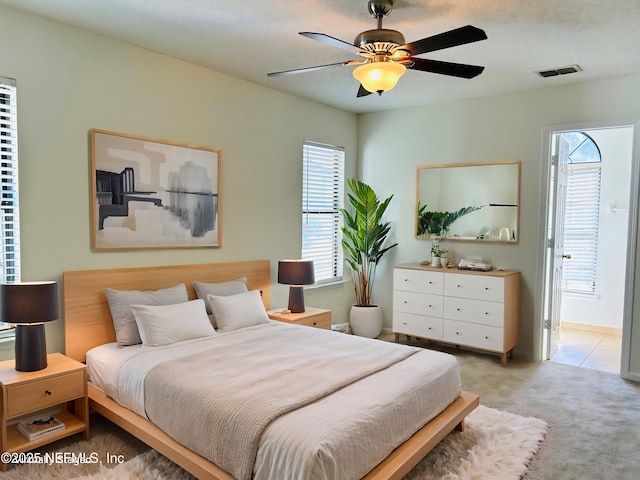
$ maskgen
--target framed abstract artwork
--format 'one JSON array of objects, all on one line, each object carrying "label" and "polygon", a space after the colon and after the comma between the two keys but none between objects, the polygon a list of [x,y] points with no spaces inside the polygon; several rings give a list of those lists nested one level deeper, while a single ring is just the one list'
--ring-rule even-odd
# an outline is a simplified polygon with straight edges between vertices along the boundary
[{"label": "framed abstract artwork", "polygon": [[221,247],[220,184],[221,151],[214,148],[178,143],[101,130],[92,129],[90,133],[92,188],[92,246],[94,250],[152,248],[200,247]]}]

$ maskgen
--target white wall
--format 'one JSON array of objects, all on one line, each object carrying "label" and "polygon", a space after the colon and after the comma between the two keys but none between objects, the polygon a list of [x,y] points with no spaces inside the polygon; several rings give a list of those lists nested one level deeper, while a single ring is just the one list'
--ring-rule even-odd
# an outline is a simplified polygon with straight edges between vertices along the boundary
[{"label": "white wall", "polygon": [[[632,118],[640,115],[640,97],[637,93],[640,75],[569,85],[399,110],[361,115],[359,127],[359,176],[376,188],[381,196],[395,194],[389,214],[394,223],[393,236],[400,243],[381,264],[375,293],[376,301],[384,308],[386,326],[391,324],[392,294],[391,270],[394,264],[422,260],[428,256],[429,241],[414,239],[415,191],[415,166],[428,164],[522,160],[522,175],[519,244],[511,245],[445,242],[456,258],[469,255],[480,256],[500,267],[517,269],[522,272],[520,337],[515,355],[526,358],[541,358],[541,298],[536,298],[538,286],[537,267],[541,260],[542,247],[538,243],[542,226],[538,224],[541,210],[546,208],[546,200],[540,198],[542,143],[543,128],[550,126]],[[633,338],[634,347],[631,357],[631,371],[640,372],[640,335]],[[640,314],[635,313],[633,322],[640,326]],[[553,81],[541,80],[541,85],[553,85]]]},{"label": "white wall", "polygon": [[[569,294],[562,294],[561,317],[563,322],[622,329],[625,278],[624,271],[628,234],[628,224],[633,132],[631,126],[623,129],[590,130],[586,132],[600,148],[602,160],[601,181],[601,201],[599,219],[596,282],[597,287],[596,298],[590,299]],[[612,213],[609,209],[610,203],[627,210]]]},{"label": "white wall", "polygon": [[[278,259],[299,257],[301,250],[301,208],[302,142],[307,139],[346,147],[346,175],[354,177],[357,152],[357,116],[352,114],[238,80],[213,71],[54,22],[0,7],[1,76],[16,78],[18,89],[20,192],[22,231],[22,280],[61,280],[65,270],[270,259],[275,280]],[[92,252],[90,248],[90,183],[89,129],[101,129],[222,149],[221,172],[222,247],[218,249],[172,249]],[[351,298],[350,284],[307,293],[307,305],[332,309],[335,322],[345,322]],[[48,351],[63,351],[63,319],[47,324]],[[272,307],[287,305],[288,286],[272,284]]]}]

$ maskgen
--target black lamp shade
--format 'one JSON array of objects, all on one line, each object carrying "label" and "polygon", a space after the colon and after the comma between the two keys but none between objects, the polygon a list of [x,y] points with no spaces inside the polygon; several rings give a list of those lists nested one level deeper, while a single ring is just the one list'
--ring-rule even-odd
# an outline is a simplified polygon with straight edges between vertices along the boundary
[{"label": "black lamp shade", "polygon": [[57,320],[59,315],[58,304],[58,287],[56,282],[30,282],[23,283],[0,284],[0,320],[7,323],[16,324],[16,339],[15,344],[16,370],[23,371],[36,371],[47,367],[45,330],[43,322]]},{"label": "black lamp shade", "polygon": [[300,313],[305,311],[303,291],[302,285],[309,285],[315,282],[313,260],[283,260],[278,262],[278,283],[291,285],[289,295],[289,300],[288,309],[293,313]]}]

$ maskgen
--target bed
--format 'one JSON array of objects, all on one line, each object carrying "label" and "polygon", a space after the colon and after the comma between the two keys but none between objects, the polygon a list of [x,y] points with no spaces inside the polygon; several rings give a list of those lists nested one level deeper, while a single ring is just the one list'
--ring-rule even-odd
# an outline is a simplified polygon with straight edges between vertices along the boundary
[{"label": "bed", "polygon": [[[302,398],[300,408],[292,408],[280,413],[260,435],[253,470],[249,475],[256,478],[268,478],[273,470],[289,477],[292,460],[306,456],[290,449],[315,448],[316,444],[327,442],[326,449],[316,453],[312,464],[300,468],[314,478],[330,478],[352,458],[358,459],[349,476],[371,479],[401,478],[443,438],[456,427],[462,430],[465,417],[480,403],[477,395],[447,387],[430,387],[420,376],[436,375],[442,383],[451,370],[450,358],[446,368],[430,372],[422,366],[433,363],[443,354],[407,351],[398,346],[328,331],[270,321],[218,334],[212,338],[194,339],[160,347],[115,347],[114,325],[104,289],[135,290],[157,290],[184,283],[190,300],[197,297],[192,285],[194,281],[215,283],[228,282],[244,276],[248,291],[260,293],[258,299],[266,310],[270,305],[270,265],[267,259],[247,262],[77,271],[64,272],[65,355],[84,362],[89,359],[124,355],[124,362],[150,362],[146,355],[163,358],[162,368],[154,368],[152,372],[184,367],[183,354],[177,351],[184,346],[194,356],[200,351],[239,351],[241,345],[262,346],[288,353],[287,362],[304,357],[300,352],[311,352],[318,345],[330,342],[332,354],[360,347],[365,360],[372,345],[389,350],[385,357],[399,355],[391,364],[372,365],[373,372],[362,371],[357,378],[341,378],[340,368],[323,363],[319,370],[337,382],[332,389],[317,396],[311,383],[303,389],[308,398]],[[146,418],[153,407],[124,402],[126,407],[114,401],[120,395],[111,389],[108,374],[93,373],[93,364],[89,369],[92,382],[89,386],[90,406],[97,411],[173,461],[198,478],[225,479],[237,478],[210,459],[209,451],[198,451],[199,444],[205,443],[214,450],[226,442],[200,442],[187,448],[185,439],[175,434],[181,443]],[[438,398],[434,405],[422,398],[448,388],[450,398]],[[363,404],[351,412],[347,406],[355,398],[362,398]],[[290,435],[291,429],[300,431],[303,424],[305,442]],[[266,346],[284,340],[286,345],[298,345],[298,349]],[[318,346],[317,358],[309,356],[310,361],[322,361],[322,349]],[[390,396],[397,389],[404,401]],[[130,363],[131,372],[139,371],[140,367]],[[154,395],[145,400],[150,403],[160,396]],[[297,386],[306,380],[295,378]],[[366,442],[377,435],[381,440]],[[208,347],[206,342],[214,342],[215,348]],[[188,369],[185,373],[176,376],[188,378]],[[289,437],[290,446],[281,445]],[[138,355],[135,350],[151,352]],[[378,388],[382,380],[385,388]],[[230,356],[226,354],[215,362]]]}]

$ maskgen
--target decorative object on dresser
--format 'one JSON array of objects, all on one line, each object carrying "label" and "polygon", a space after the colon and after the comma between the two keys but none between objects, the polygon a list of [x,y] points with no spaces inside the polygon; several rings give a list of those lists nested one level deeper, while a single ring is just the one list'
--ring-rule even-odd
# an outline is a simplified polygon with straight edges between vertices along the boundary
[{"label": "decorative object on dresser", "polygon": [[19,371],[29,372],[41,370],[47,367],[46,340],[44,322],[57,320],[59,316],[58,303],[58,287],[56,282],[6,283],[0,284],[0,320],[7,323],[16,324],[15,333],[15,368]]},{"label": "decorative object on dresser", "polygon": [[267,310],[267,313],[270,319],[285,322],[325,329],[331,329],[331,311],[325,309],[310,307],[306,307],[305,311],[300,313],[285,313],[280,309]]},{"label": "decorative object on dresser", "polygon": [[[3,404],[0,428],[2,429],[0,451],[11,454],[24,452],[83,431],[85,440],[89,439],[89,425],[87,368],[84,364],[58,353],[48,354],[48,368],[33,372],[16,371],[13,360],[0,362],[0,387]],[[34,436],[30,442],[20,430],[18,420],[43,418],[47,419],[53,416],[58,421],[63,424],[64,428],[39,436]],[[1,461],[0,470],[6,471],[8,462]],[[54,413],[48,413],[54,410],[61,410]]]},{"label": "decorative object on dresser", "polygon": [[342,245],[347,263],[351,269],[356,302],[351,311],[350,322],[354,334],[371,338],[377,337],[381,331],[383,323],[382,310],[371,302],[377,264],[386,252],[397,245],[384,246],[392,224],[381,220],[393,196],[393,194],[381,202],[373,189],[366,183],[349,178],[348,182],[351,192],[347,196],[354,210],[353,215],[345,209],[341,209],[344,220]]},{"label": "decorative object on dresser", "polygon": [[513,350],[517,343],[519,327],[520,293],[520,271],[511,270],[482,272],[462,270],[444,270],[418,264],[405,264],[395,266],[393,284],[393,330],[397,342],[400,334],[418,337],[446,343],[499,353],[502,365],[506,367],[508,354],[513,355]]},{"label": "decorative object on dresser", "polygon": [[278,264],[278,283],[290,285],[288,307],[291,313],[300,313],[305,311],[303,285],[309,285],[315,282],[313,260],[281,260]]}]

